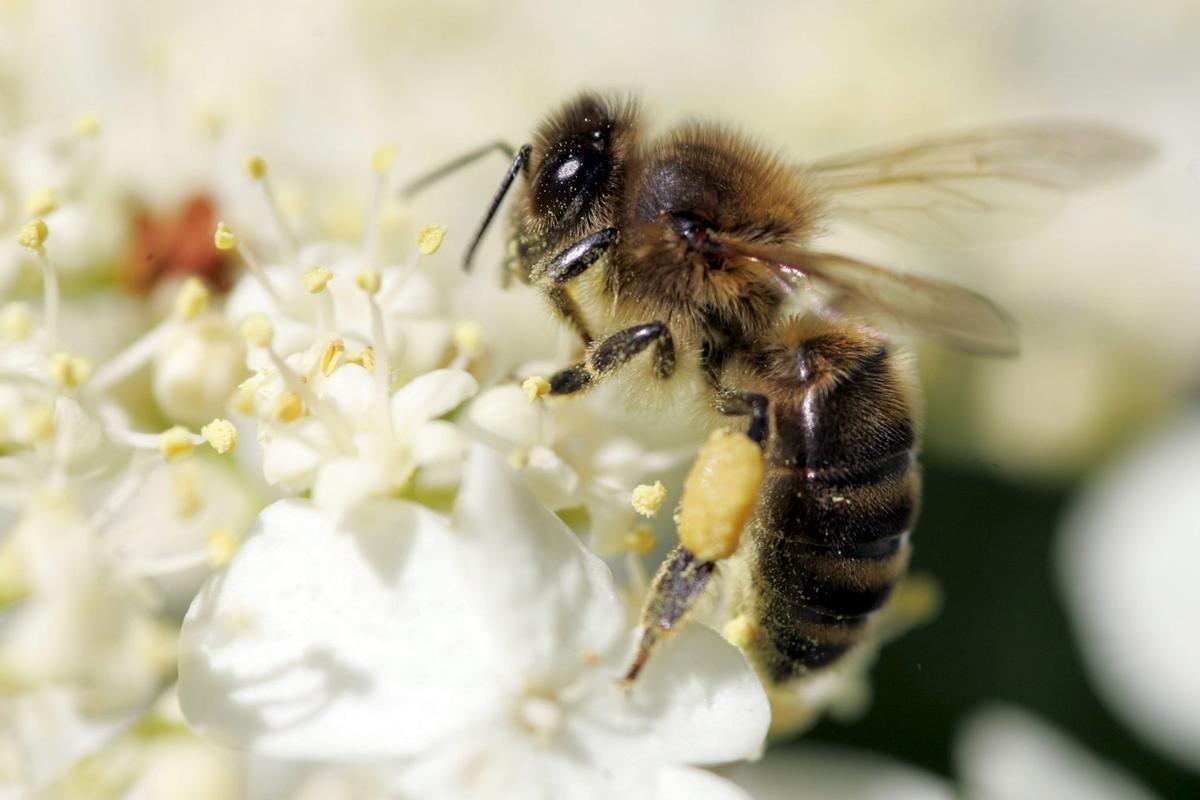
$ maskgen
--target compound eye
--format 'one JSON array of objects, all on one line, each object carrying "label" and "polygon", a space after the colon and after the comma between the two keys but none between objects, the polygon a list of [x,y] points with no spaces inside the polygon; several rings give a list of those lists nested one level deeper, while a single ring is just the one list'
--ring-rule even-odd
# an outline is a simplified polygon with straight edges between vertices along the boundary
[{"label": "compound eye", "polygon": [[556,223],[584,216],[600,195],[611,172],[612,163],[608,148],[607,132],[601,129],[563,139],[554,145],[546,154],[536,176],[533,194],[535,211],[550,216]]}]

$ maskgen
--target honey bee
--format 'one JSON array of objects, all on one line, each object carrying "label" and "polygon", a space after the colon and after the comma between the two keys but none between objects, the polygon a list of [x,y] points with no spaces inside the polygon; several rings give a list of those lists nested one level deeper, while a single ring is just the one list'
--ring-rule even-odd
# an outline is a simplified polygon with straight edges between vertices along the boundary
[{"label": "honey bee", "polygon": [[[753,624],[746,652],[764,679],[776,686],[833,664],[867,637],[873,616],[906,571],[920,495],[915,389],[908,352],[889,334],[899,331],[980,355],[1012,355],[1018,349],[1013,321],[988,299],[957,286],[818,249],[813,245],[826,226],[844,220],[902,234],[969,235],[971,219],[1016,220],[1046,199],[1117,174],[1146,158],[1150,148],[1131,136],[1101,127],[1080,125],[1015,126],[987,129],[801,164],[791,164],[724,127],[692,122],[647,139],[636,103],[584,93],[542,120],[532,142],[512,152],[511,164],[465,256],[466,268],[510,187],[521,177],[512,219],[515,274],[538,289],[583,342],[583,358],[549,377],[551,395],[577,394],[620,372],[637,358],[649,358],[649,382],[667,385],[684,364],[699,376],[706,404],[725,417],[744,420],[740,428],[761,447],[765,471],[738,555],[741,590],[736,611]],[[679,625],[709,583],[716,566],[679,545],[661,566],[643,617],[643,643],[627,677],[636,677],[657,638]],[[494,149],[489,146],[408,185],[409,194]]]}]

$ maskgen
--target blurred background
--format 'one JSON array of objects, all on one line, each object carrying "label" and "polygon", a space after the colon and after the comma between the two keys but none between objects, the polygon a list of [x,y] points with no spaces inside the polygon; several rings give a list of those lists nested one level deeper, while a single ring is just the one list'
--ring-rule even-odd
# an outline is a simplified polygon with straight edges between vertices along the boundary
[{"label": "blurred background", "polygon": [[[912,567],[937,579],[945,598],[937,619],[884,649],[875,671],[873,704],[857,722],[825,722],[790,748],[827,741],[880,753],[935,773],[953,775],[956,735],[969,714],[996,701],[1026,709],[1163,797],[1200,797],[1200,739],[1195,728],[1173,739],[1110,678],[1086,638],[1138,625],[1155,584],[1112,585],[1129,603],[1119,624],[1094,623],[1086,591],[1072,589],[1073,557],[1088,550],[1088,532],[1068,523],[1095,483],[1196,404],[1200,371],[1200,6],[1191,0],[956,3],[945,0],[837,2],[538,3],[334,1],[316,2],[0,0],[0,135],[68,123],[83,111],[103,119],[107,159],[132,208],[173,214],[198,193],[212,199],[221,218],[268,225],[239,171],[242,155],[255,151],[269,158],[285,208],[314,231],[355,239],[368,184],[367,154],[384,141],[398,146],[400,179],[493,139],[522,143],[544,112],[583,88],[636,91],[658,130],[694,115],[729,122],[797,161],[936,132],[1008,121],[1065,118],[1104,122],[1144,136],[1160,149],[1154,161],[1137,174],[1071,199],[1047,226],[1017,240],[948,249],[881,239],[847,229],[834,231],[828,248],[960,282],[1001,302],[1020,322],[1023,351],[1019,359],[993,363],[930,349],[921,351],[926,401],[925,500]],[[440,258],[450,271],[504,167],[484,160],[395,215],[447,224],[451,232]],[[1146,653],[1143,681],[1156,682],[1155,662],[1196,653],[1195,607],[1163,602],[1177,637]],[[116,225],[109,254],[71,285],[122,283],[133,228]],[[1191,499],[1188,533],[1155,545],[1167,566],[1200,557],[1200,515]],[[512,304],[527,304],[530,336],[551,330],[532,293],[517,289]],[[1161,590],[1195,598],[1174,572]],[[1200,694],[1194,678],[1185,702],[1200,719]],[[1,274],[7,289],[22,285],[19,265]],[[1200,494],[1195,469],[1180,491]]]}]

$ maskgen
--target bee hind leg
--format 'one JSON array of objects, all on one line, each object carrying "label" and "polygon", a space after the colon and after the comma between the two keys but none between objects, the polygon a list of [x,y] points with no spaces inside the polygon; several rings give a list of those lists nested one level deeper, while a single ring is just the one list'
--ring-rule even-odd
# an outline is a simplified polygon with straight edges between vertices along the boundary
[{"label": "bee hind leg", "polygon": [[618,368],[627,363],[651,345],[655,347],[655,370],[658,378],[667,379],[674,373],[676,360],[673,341],[667,324],[657,321],[618,331],[594,345],[585,360],[557,372],[549,379],[551,395],[571,394],[588,388],[600,379],[611,374]]}]

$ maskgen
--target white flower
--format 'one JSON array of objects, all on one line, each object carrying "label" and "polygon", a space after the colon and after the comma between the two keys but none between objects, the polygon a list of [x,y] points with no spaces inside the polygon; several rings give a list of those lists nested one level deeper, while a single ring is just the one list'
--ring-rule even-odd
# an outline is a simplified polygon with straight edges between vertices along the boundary
[{"label": "white flower", "polygon": [[228,403],[238,385],[246,375],[245,366],[246,348],[235,327],[223,318],[211,315],[180,325],[166,336],[155,354],[152,390],[155,401],[172,420],[198,426],[224,414]]},{"label": "white flower", "polygon": [[874,754],[835,747],[805,745],[771,752],[760,762],[737,767],[732,773],[732,778],[756,800],[918,800],[952,800],[957,796],[949,781]]},{"label": "white flower", "polygon": [[1108,765],[1032,715],[1011,707],[994,707],[978,712],[970,719],[956,742],[958,768],[966,797],[990,800],[1028,800],[1032,798],[1052,798],[1056,800],[1154,800],[1151,794],[1114,766]]},{"label": "white flower", "polygon": [[478,445],[472,451],[451,521],[402,500],[364,504],[339,522],[305,500],[284,500],[263,510],[256,535],[247,541],[227,572],[211,580],[189,610],[181,638],[180,697],[189,722],[210,736],[266,755],[313,759],[395,758],[399,786],[422,797],[668,797],[693,784],[696,797],[738,797],[729,784],[685,766],[750,758],[758,752],[769,721],[766,699],[758,680],[739,652],[702,625],[689,626],[663,648],[630,692],[616,684],[632,645],[625,612],[606,567],[536,500],[499,456]]},{"label": "white flower", "polygon": [[1075,619],[1083,652],[1098,689],[1118,715],[1158,747],[1195,767],[1200,766],[1200,638],[1193,634],[1195,609],[1200,609],[1200,586],[1194,570],[1200,551],[1200,417],[1194,414],[1175,423],[1099,478],[1086,491],[1064,524],[1058,558],[1069,608]]}]

